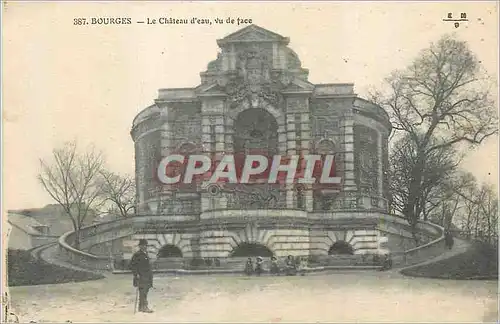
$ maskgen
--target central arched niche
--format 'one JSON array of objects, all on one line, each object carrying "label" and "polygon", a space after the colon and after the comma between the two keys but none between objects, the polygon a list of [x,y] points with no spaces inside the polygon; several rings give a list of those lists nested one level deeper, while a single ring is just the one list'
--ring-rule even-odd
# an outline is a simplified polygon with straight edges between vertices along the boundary
[{"label": "central arched niche", "polygon": [[256,256],[265,257],[271,257],[274,255],[272,251],[270,249],[263,245],[255,243],[240,243],[231,253],[231,257],[258,257]]},{"label": "central arched niche", "polygon": [[169,244],[167,244],[160,248],[160,249],[157,254],[157,258],[159,259],[166,258],[172,258],[183,257],[182,252],[177,246]]},{"label": "central arched niche", "polygon": [[247,154],[252,153],[257,153],[270,155],[274,155],[278,153],[278,127],[277,122],[273,115],[264,109],[258,108],[251,108],[243,111],[238,114],[234,123],[234,136],[233,141],[235,153],[243,153]]},{"label": "central arched niche", "polygon": [[352,255],[354,254],[354,250],[352,246],[346,242],[344,241],[336,241],[330,248],[328,252],[329,255]]}]

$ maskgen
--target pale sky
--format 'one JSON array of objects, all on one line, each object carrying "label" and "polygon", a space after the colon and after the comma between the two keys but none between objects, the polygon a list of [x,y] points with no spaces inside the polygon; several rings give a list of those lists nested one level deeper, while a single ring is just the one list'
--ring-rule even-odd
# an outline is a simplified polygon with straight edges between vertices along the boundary
[{"label": "pale sky", "polygon": [[[176,3],[168,2],[76,3],[12,3],[3,4],[3,177],[4,209],[40,207],[53,202],[35,179],[39,169],[38,158],[50,158],[51,150],[68,140],[76,139],[83,145],[91,143],[105,152],[109,168],[118,172],[133,174],[134,164],[133,143],[129,134],[133,118],[140,111],[153,103],[159,88],[197,86],[200,80],[199,75],[216,56],[218,49],[215,41],[246,26],[226,24],[200,25],[148,25],[134,23],[149,18],[171,17],[176,18],[249,18],[255,24],[290,38],[290,47],[296,51],[304,67],[310,70],[311,83],[355,83],[355,91],[362,97],[370,87],[380,87],[383,79],[394,69],[403,68],[423,49],[446,33],[453,32],[468,42],[489,73],[496,79],[498,62],[498,16],[496,2],[445,2],[440,3],[346,3]],[[481,180],[498,183],[498,151],[497,138],[492,138],[479,149],[469,155],[463,166]],[[97,25],[73,26],[73,19],[79,17],[131,17],[132,25]],[[457,17],[465,11],[469,20],[456,29],[452,23],[442,21],[450,11]]]}]

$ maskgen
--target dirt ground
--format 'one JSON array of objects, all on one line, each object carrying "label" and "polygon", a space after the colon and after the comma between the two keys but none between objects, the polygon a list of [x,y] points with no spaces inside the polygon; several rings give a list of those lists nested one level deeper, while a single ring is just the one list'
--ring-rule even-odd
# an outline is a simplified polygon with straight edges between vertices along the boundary
[{"label": "dirt ground", "polygon": [[453,281],[402,277],[393,273],[377,272],[352,272],[292,277],[255,277],[219,276],[215,277],[201,276],[174,277],[170,276],[155,277],[154,289],[149,293],[150,306],[156,311],[152,314],[134,313],[135,292],[130,275],[116,275],[102,280],[77,283],[10,288],[13,309],[22,322],[64,322],[69,320],[73,322],[266,322],[364,322],[372,321],[397,322],[483,322],[497,321],[497,281]]}]

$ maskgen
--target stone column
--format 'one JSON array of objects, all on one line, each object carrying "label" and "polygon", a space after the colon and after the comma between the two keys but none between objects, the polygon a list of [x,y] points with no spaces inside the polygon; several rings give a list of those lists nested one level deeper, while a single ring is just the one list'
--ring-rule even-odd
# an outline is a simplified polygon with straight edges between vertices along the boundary
[{"label": "stone column", "polygon": [[[167,107],[162,108],[161,115],[162,123],[160,133],[161,158],[163,158],[174,152],[175,148],[175,143],[174,139],[175,135],[174,136],[173,130],[167,117],[168,115]],[[158,205],[157,209],[161,207],[162,201],[161,197],[166,196],[172,196],[173,190],[168,188],[168,185],[164,191],[162,188],[161,192],[157,193],[156,196],[158,201]],[[161,186],[163,185],[160,183],[158,184]]]},{"label": "stone column", "polygon": [[[278,154],[282,156],[286,155],[287,151],[287,135],[286,120],[286,116],[282,113],[276,120],[278,128],[277,133],[278,131]],[[287,191],[285,191],[285,198],[286,196],[287,195]],[[285,199],[285,200],[285,202],[289,200],[286,198]],[[282,199],[280,195],[280,203]],[[285,185],[285,190],[287,189]]]},{"label": "stone column", "polygon": [[280,117],[277,121],[278,127],[278,149],[280,154],[285,155],[287,151],[287,136],[286,121],[284,116]]},{"label": "stone column", "polygon": [[230,61],[228,65],[230,70],[236,70],[237,55],[236,51],[235,46],[234,44],[231,44],[230,48],[229,61]]},{"label": "stone column", "polygon": [[[287,146],[286,155],[288,156],[295,155],[297,151],[296,150],[296,140],[297,136],[295,128],[295,113],[288,113],[287,111],[286,118],[287,142]],[[296,193],[294,189],[294,184],[286,184],[286,206],[291,209],[296,207]]]},{"label": "stone column", "polygon": [[382,136],[381,132],[377,131],[377,147],[378,165],[377,164],[378,171],[378,194],[379,196],[383,196],[383,181],[384,177],[383,172],[383,165],[382,144]]},{"label": "stone column", "polygon": [[232,57],[233,53],[229,50],[227,48],[227,45],[225,45],[226,47],[224,48],[222,48],[222,71],[226,71],[230,70],[231,66]]},{"label": "stone column", "polygon": [[[301,132],[300,136],[301,140],[301,150],[303,155],[307,155],[310,154],[310,148],[311,136],[310,123],[309,112],[302,112],[300,115],[301,128]],[[304,191],[305,203],[305,207],[306,211],[311,212],[313,211],[313,196],[312,185],[308,184],[304,184],[305,192]]]},{"label": "stone column", "polygon": [[280,63],[279,50],[278,43],[273,43],[272,56],[273,54],[273,69],[280,69]]},{"label": "stone column", "polygon": [[225,133],[225,152],[229,154],[234,152],[234,127],[233,123],[234,123],[233,119],[227,116],[225,122],[225,129],[224,127]]},{"label": "stone column", "polygon": [[[201,121],[202,129],[202,143],[205,155],[211,157],[210,153],[215,150],[215,139],[213,135],[212,128],[213,128],[212,121],[208,113],[209,109],[209,103],[203,100],[202,105],[202,123]],[[213,198],[204,188],[201,192],[201,210],[202,212],[213,209],[213,204],[212,200]]]},{"label": "stone column", "polygon": [[344,154],[344,179],[343,190],[346,192],[353,191],[357,190],[355,181],[354,158],[354,124],[353,117],[352,113],[344,114],[343,118],[340,124],[340,127],[343,134],[343,140],[341,144]]},{"label": "stone column", "polygon": [[[215,161],[212,161],[217,164],[219,163],[225,150],[225,139],[226,141],[224,114],[224,101],[219,98],[205,98],[202,102],[202,143],[205,150],[205,154]],[[202,191],[201,206],[203,211],[210,209],[226,208],[227,204],[225,197],[214,197],[203,192]]]},{"label": "stone column", "polygon": [[[221,115],[217,115],[212,117],[211,119],[214,123],[215,154],[214,159],[217,166],[220,162],[226,149],[225,140],[225,126],[224,117],[221,113]],[[227,199],[224,195],[219,197],[214,197],[215,201],[214,200],[215,209],[223,209],[227,208]]]}]

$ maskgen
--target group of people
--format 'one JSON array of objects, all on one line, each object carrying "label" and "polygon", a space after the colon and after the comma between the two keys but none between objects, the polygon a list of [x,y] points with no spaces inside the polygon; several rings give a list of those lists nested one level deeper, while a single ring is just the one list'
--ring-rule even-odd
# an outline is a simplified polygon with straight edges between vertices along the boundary
[{"label": "group of people", "polygon": [[[130,263],[130,268],[133,274],[133,286],[137,288],[138,306],[139,312],[149,313],[153,312],[148,306],[147,296],[149,291],[153,286],[153,273],[147,251],[147,240],[141,239],[139,242],[139,250],[133,256]],[[269,272],[273,275],[298,275],[296,274],[304,275],[307,267],[307,259],[298,257],[294,258],[291,254],[287,256],[283,268],[276,257],[272,255]],[[265,272],[264,265],[264,261],[262,257],[257,257],[254,265],[252,258],[248,258],[245,267],[245,273],[248,275],[255,275],[259,276]],[[392,268],[392,260],[388,254],[382,261],[382,269],[385,270]]]},{"label": "group of people", "polygon": [[[305,269],[307,266],[307,261],[302,258],[294,258],[290,254],[285,261],[284,267],[281,267],[278,260],[275,256],[271,257],[271,262],[269,272],[273,275],[279,275],[283,274],[288,275],[295,275],[299,273],[304,276]],[[250,275],[254,275],[260,276],[264,271],[264,262],[261,256],[257,257],[254,265],[252,258],[248,258],[245,267],[245,274]]]}]

